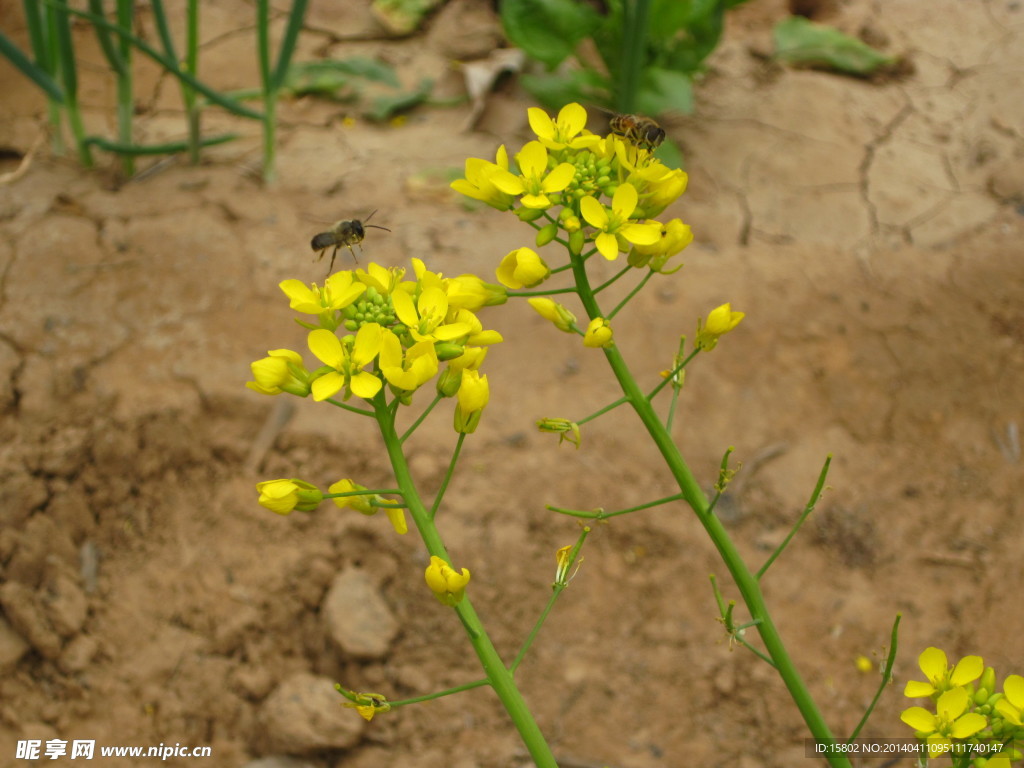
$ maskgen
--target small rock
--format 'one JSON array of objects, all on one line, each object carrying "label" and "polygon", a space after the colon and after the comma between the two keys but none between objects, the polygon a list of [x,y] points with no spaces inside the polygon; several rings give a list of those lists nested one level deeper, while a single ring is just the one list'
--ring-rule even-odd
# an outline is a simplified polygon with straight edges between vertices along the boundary
[{"label": "small rock", "polygon": [[1001,164],[999,168],[992,173],[988,182],[989,191],[1000,201],[1006,203],[1017,203],[1024,202],[1024,159],[1017,158]]},{"label": "small rock", "polygon": [[344,699],[335,689],[331,679],[306,673],[299,673],[285,680],[264,702],[260,717],[267,749],[294,754],[304,754],[325,749],[349,749],[359,742],[366,721],[353,711],[344,709],[341,705]]},{"label": "small rock", "polygon": [[399,629],[398,624],[371,577],[363,569],[347,568],[336,577],[329,590],[321,607],[331,639],[345,656],[370,660],[384,658]]}]

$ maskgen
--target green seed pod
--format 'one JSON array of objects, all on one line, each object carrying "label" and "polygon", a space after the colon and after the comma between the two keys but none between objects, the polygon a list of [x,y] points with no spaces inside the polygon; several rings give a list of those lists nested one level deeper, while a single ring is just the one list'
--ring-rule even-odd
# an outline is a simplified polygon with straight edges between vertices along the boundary
[{"label": "green seed pod", "polygon": [[528,222],[534,221],[542,216],[544,212],[542,209],[537,209],[521,207],[514,211],[515,214],[521,221]]}]

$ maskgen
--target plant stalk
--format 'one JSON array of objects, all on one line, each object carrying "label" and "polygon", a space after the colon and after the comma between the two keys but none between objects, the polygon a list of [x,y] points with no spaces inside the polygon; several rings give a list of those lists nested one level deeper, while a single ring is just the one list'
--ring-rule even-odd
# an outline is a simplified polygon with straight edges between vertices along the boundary
[{"label": "plant stalk", "polygon": [[[670,434],[659,418],[649,399],[643,394],[617,346],[603,349],[607,360],[623,392],[662,455],[680,490],[717,549],[739,590],[768,652],[813,737],[823,743],[836,743],[835,739],[810,695],[783,642],[768,611],[758,580],[747,566],[718,517],[710,512],[708,499],[683,458]],[[580,298],[590,319],[601,316],[583,261],[573,257],[573,270]],[[849,759],[841,755],[828,757],[829,764],[835,768],[852,768]]]},{"label": "plant stalk", "polygon": [[[464,598],[454,609],[460,619],[491,686],[509,714],[537,768],[558,768],[556,760],[514,681],[512,673],[502,660],[485,630],[468,597]],[[440,535],[428,510],[417,491],[394,424],[394,415],[388,410],[382,392],[373,401],[377,419],[397,483],[401,489],[404,500],[425,546],[430,554],[451,562]]]}]

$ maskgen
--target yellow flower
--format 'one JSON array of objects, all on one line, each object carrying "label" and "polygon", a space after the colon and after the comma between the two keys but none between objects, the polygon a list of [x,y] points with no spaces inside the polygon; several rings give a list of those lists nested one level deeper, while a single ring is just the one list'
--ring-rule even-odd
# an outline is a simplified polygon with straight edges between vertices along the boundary
[{"label": "yellow flower", "polygon": [[664,267],[667,261],[687,247],[693,240],[693,234],[690,227],[677,218],[669,221],[661,227],[661,235],[658,241],[649,245],[634,245],[629,258],[630,265],[636,267],[649,266],[652,271],[669,274],[678,270],[681,265],[665,273]]},{"label": "yellow flower", "polygon": [[586,221],[600,232],[594,240],[598,250],[608,260],[616,259],[620,250],[619,237],[630,243],[642,245],[649,245],[658,241],[661,235],[661,225],[656,222],[639,223],[629,220],[637,206],[638,196],[637,189],[628,183],[622,183],[615,191],[610,212],[591,195],[580,199],[580,211]]},{"label": "yellow flower", "polygon": [[288,349],[268,350],[268,357],[253,362],[250,366],[255,380],[246,383],[246,387],[263,394],[274,395],[286,392],[304,398],[310,393],[310,375],[298,353]]},{"label": "yellow flower", "polygon": [[437,385],[437,393],[443,397],[451,397],[456,395],[461,385],[462,375],[465,370],[478,370],[486,355],[487,347],[465,347],[463,353],[459,356],[449,360],[445,370],[438,379]]},{"label": "yellow flower", "polygon": [[319,315],[328,314],[329,316],[354,302],[366,289],[366,285],[355,280],[351,271],[341,271],[330,275],[326,280],[323,289],[319,288],[315,283],[310,286],[298,280],[285,280],[278,285],[289,298],[291,309],[307,314]]},{"label": "yellow flower", "polygon": [[410,392],[414,391],[438,373],[438,359],[434,344],[428,341],[418,342],[403,352],[401,341],[391,330],[385,328],[379,355],[380,369],[386,380],[395,388]]},{"label": "yellow flower", "polygon": [[345,388],[345,400],[352,394],[365,399],[373,398],[382,387],[380,378],[362,369],[377,357],[382,343],[383,328],[375,323],[367,323],[360,328],[354,338],[347,336],[344,343],[332,332],[322,329],[313,330],[308,337],[309,349],[331,370],[312,381],[312,393],[315,401],[325,400]]},{"label": "yellow flower", "polygon": [[396,316],[408,327],[413,338],[417,341],[444,342],[464,337],[471,329],[463,323],[447,323],[448,307],[448,298],[443,289],[436,287],[428,287],[421,290],[415,302],[410,294],[404,291],[397,291],[391,295]]},{"label": "yellow flower", "polygon": [[508,297],[506,289],[502,286],[485,282],[477,276],[472,274],[464,274],[455,278],[447,279],[445,288],[450,308],[467,309],[474,312],[485,306],[494,306],[506,303]]},{"label": "yellow flower", "polygon": [[561,163],[549,173],[547,168],[548,162],[548,151],[539,141],[531,141],[526,144],[516,157],[522,175],[516,176],[506,170],[494,170],[489,179],[503,192],[513,195],[521,195],[521,202],[524,207],[531,209],[545,209],[554,205],[547,195],[563,191],[571,182],[575,175],[575,167],[568,163]]},{"label": "yellow flower", "polygon": [[1003,718],[1017,726],[1022,726],[1024,717],[1024,677],[1017,675],[1008,675],[1003,684],[1004,696],[995,703],[995,709]]},{"label": "yellow flower", "polygon": [[486,375],[481,375],[478,370],[464,369],[462,375],[458,392],[454,420],[454,427],[457,432],[465,434],[474,432],[478,425],[483,409],[489,401],[489,386]]},{"label": "yellow flower", "polygon": [[461,569],[461,573],[457,572],[446,562],[438,556],[431,556],[430,564],[425,571],[425,579],[428,586],[440,602],[449,606],[455,606],[464,599],[465,589],[470,579],[470,573],[468,569]]},{"label": "yellow flower", "polygon": [[344,707],[354,708],[366,721],[371,721],[378,712],[387,712],[391,710],[391,705],[383,695],[374,693],[358,693],[352,692],[356,700],[352,701],[343,702]]},{"label": "yellow flower", "polygon": [[637,187],[640,200],[637,211],[638,217],[650,218],[660,215],[666,207],[677,199],[685,192],[688,181],[687,173],[679,169],[671,169],[659,162],[652,162],[651,164],[634,171],[627,177],[627,181]]},{"label": "yellow flower", "polygon": [[560,150],[568,147],[574,149],[583,149],[594,146],[601,138],[592,134],[577,135],[585,128],[587,117],[585,109],[577,103],[571,103],[563,106],[554,122],[541,108],[528,108],[528,118],[531,127],[546,148],[552,150]]},{"label": "yellow flower", "polygon": [[528,302],[541,316],[550,321],[560,330],[564,332],[573,332],[573,326],[576,321],[576,317],[568,309],[554,301],[545,297],[528,298]]},{"label": "yellow flower", "polygon": [[[331,500],[340,508],[351,508],[367,516],[374,516],[381,508],[380,503],[387,503],[387,500],[375,494],[362,494],[336,497]],[[383,507],[395,531],[399,534],[407,534],[408,528],[403,509],[396,507]],[[351,493],[357,491],[366,490],[365,486],[356,484],[350,479],[343,479],[331,485],[327,491],[331,494],[338,494]]]},{"label": "yellow flower", "polygon": [[406,270],[400,267],[387,268],[375,263],[369,263],[365,271],[361,269],[355,270],[355,279],[369,287],[375,289],[381,296],[390,296],[401,282]]},{"label": "yellow flower", "polygon": [[952,739],[966,739],[986,727],[989,723],[984,716],[976,713],[965,713],[969,700],[969,694],[965,688],[959,687],[947,691],[938,697],[935,714],[922,707],[911,707],[901,713],[901,720],[914,729],[917,737],[925,740],[928,746],[930,759],[948,752]]},{"label": "yellow flower", "polygon": [[731,311],[731,305],[727,303],[716,308],[709,314],[706,325],[702,326],[699,320],[698,324],[696,345],[700,350],[711,351],[717,344],[719,337],[734,329],[744,317],[745,313]]},{"label": "yellow flower", "polygon": [[469,310],[459,309],[449,315],[451,322],[463,326],[468,329],[461,341],[462,345],[488,346],[502,342],[503,338],[497,330],[485,330],[477,316]]},{"label": "yellow flower", "polygon": [[585,333],[583,342],[586,347],[595,348],[606,348],[612,346],[613,342],[613,332],[609,322],[604,318],[598,317],[591,320]]},{"label": "yellow flower", "polygon": [[515,195],[503,191],[496,186],[492,179],[496,171],[503,171],[508,174],[509,163],[506,150],[503,144],[498,149],[496,155],[496,164],[477,158],[467,158],[465,165],[465,178],[453,181],[450,186],[455,190],[471,198],[480,200],[490,206],[499,210],[507,210],[511,208]]},{"label": "yellow flower", "polygon": [[551,271],[542,258],[530,248],[522,247],[508,253],[501,262],[496,272],[498,280],[507,287],[512,289],[531,288],[537,286],[550,276]]},{"label": "yellow flower", "polygon": [[979,656],[967,656],[961,659],[952,670],[948,665],[947,655],[940,649],[931,646],[919,654],[918,665],[927,678],[927,682],[917,681],[909,681],[905,687],[904,696],[911,698],[920,698],[938,695],[952,688],[963,686],[978,679],[984,671],[983,659]]},{"label": "yellow flower", "polygon": [[280,515],[287,515],[296,509],[300,511],[310,511],[315,510],[323,498],[323,494],[316,486],[298,479],[277,479],[257,483],[256,488],[260,495],[258,503],[268,509]]}]

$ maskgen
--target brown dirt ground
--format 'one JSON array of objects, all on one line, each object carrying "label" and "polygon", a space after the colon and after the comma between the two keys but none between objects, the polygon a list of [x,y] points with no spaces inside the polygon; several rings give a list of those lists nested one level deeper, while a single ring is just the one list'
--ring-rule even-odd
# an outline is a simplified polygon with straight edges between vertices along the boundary
[{"label": "brown dirt ground", "polygon": [[[254,128],[209,111],[207,130],[233,126],[245,139],[208,152],[201,168],[177,164],[127,185],[42,151],[25,176],[0,188],[0,461],[0,591],[32,645],[0,678],[0,765],[11,767],[17,738],[90,738],[104,744],[210,744],[217,766],[238,766],[265,752],[259,707],[281,679],[306,670],[399,699],[469,680],[479,673],[454,617],[424,596],[422,546],[391,534],[385,521],[338,511],[281,519],[256,506],[253,485],[260,478],[299,475],[325,485],[340,477],[388,483],[379,443],[365,426],[304,401],[264,456],[250,449],[275,402],[244,389],[249,363],[271,348],[305,346],[276,283],[323,277],[306,245],[318,222],[379,211],[365,259],[399,265],[416,255],[447,274],[492,271],[501,255],[532,238],[511,216],[463,209],[441,180],[445,170],[526,139],[525,96],[506,82],[475,133],[458,132],[466,108],[418,108],[403,126],[342,125],[346,107],[307,99],[283,106],[278,183],[268,189],[253,178],[260,139]],[[758,55],[784,3],[756,0],[737,13],[699,91],[697,114],[665,123],[686,154],[691,188],[674,209],[697,233],[681,274],[656,280],[615,329],[637,372],[652,381],[699,316],[726,299],[748,314],[741,328],[690,370],[676,425],[679,444],[706,486],[728,445],[745,467],[723,512],[742,551],[757,563],[783,537],[807,498],[826,453],[835,455],[828,495],[764,584],[777,622],[834,732],[843,736],[856,724],[878,680],[853,665],[858,654],[882,659],[894,615],[904,614],[896,674],[864,735],[903,737],[901,689],[924,646],[981,655],[1001,673],[1024,672],[1020,427],[1024,419],[1024,216],[1024,8],[1010,1],[840,1],[823,20],[907,55],[915,70],[901,79],[869,82],[769,66]],[[729,649],[706,578],[726,571],[688,511],[673,505],[619,518],[590,537],[582,570],[561,601],[517,677],[565,766],[796,765],[806,732],[772,670],[748,653]],[[516,304],[484,315],[507,339],[487,359],[493,398],[441,515],[454,559],[473,570],[473,600],[503,653],[512,656],[547,597],[556,548],[575,539],[576,525],[543,505],[619,508],[670,492],[671,482],[627,413],[587,427],[579,453],[535,432],[540,415],[583,416],[616,396],[602,359]],[[314,767],[507,768],[528,762],[494,697],[481,689],[377,718],[354,749],[310,755]],[[348,4],[340,20],[327,3],[314,6],[301,57],[377,53],[413,82],[435,74],[441,94],[458,91],[450,44],[461,13],[486,20],[485,9],[454,2],[411,39],[381,40],[361,3]],[[385,660],[360,663],[331,650],[318,609],[334,573],[354,563],[371,572],[402,629]],[[204,15],[204,72],[223,89],[255,83],[250,6],[231,0]],[[29,85],[3,64],[0,146],[26,150],[41,128],[45,106]],[[139,133],[147,140],[182,133],[175,86],[141,64]],[[83,34],[83,99],[94,130],[111,133],[111,88],[98,53]],[[452,437],[446,413],[414,440],[412,464],[425,487],[438,483]],[[4,3],[5,31],[22,35],[15,3]]]}]

